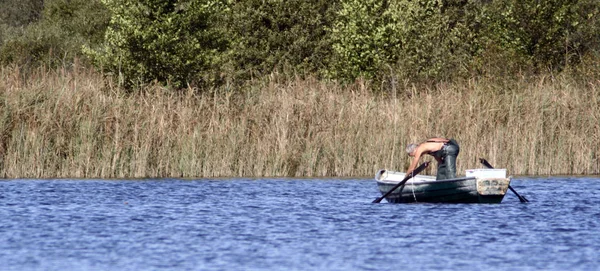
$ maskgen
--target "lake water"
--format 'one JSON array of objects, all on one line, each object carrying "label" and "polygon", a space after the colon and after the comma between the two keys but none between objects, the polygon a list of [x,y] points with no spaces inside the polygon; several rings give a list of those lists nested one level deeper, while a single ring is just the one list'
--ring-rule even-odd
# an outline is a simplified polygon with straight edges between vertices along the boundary
[{"label": "lake water", "polygon": [[511,185],[531,202],[523,205],[510,191],[501,204],[407,204],[371,203],[379,195],[375,181],[367,179],[313,179],[133,180],[0,180],[0,270],[377,270],[600,270],[600,178],[516,178]]}]

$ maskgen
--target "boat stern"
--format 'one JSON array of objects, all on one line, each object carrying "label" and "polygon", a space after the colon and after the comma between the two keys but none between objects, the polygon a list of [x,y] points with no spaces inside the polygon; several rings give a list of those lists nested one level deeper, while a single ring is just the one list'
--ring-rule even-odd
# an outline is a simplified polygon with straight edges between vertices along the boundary
[{"label": "boat stern", "polygon": [[477,178],[477,191],[480,203],[500,203],[505,195],[507,191],[510,184],[510,178],[487,178]]}]

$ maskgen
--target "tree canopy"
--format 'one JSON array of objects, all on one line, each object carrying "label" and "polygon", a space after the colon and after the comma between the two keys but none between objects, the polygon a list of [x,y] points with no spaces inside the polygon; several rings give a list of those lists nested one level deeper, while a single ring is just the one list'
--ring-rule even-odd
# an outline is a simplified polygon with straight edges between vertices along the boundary
[{"label": "tree canopy", "polygon": [[443,80],[492,72],[507,74],[525,71],[537,72],[550,69],[558,71],[577,65],[586,57],[596,57],[600,51],[600,2],[593,0],[552,0],[548,1],[526,0],[320,0],[178,0],[6,0],[0,6],[5,11],[0,17],[0,63],[61,65],[73,58],[84,58],[106,71],[119,76],[125,86],[157,81],[179,87],[190,85],[211,86],[232,80],[242,80],[279,71],[286,71],[342,80],[353,80],[357,78],[378,79],[390,76],[406,80]]}]

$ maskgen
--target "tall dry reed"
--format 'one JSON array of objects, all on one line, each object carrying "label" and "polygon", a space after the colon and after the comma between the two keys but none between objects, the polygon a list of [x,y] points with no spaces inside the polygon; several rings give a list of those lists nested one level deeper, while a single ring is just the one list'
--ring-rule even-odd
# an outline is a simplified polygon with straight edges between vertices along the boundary
[{"label": "tall dry reed", "polygon": [[474,80],[422,89],[412,86],[400,87],[391,93],[377,93],[361,80],[347,87],[334,82],[274,75],[269,78],[256,81],[241,92],[224,88],[201,94],[193,90],[174,92],[155,85],[127,94],[99,73],[87,68],[48,70],[41,68],[24,76],[18,67],[1,67],[0,72],[0,176],[7,178],[46,178],[51,177],[104,178],[262,176],[372,176],[380,167],[405,171],[410,161],[403,149],[407,143],[420,141],[432,136],[456,137],[462,147],[458,162],[459,174],[466,169],[479,167],[477,158],[484,157],[497,167],[507,167],[511,175],[596,174],[600,172],[599,128],[600,108],[599,81],[577,82],[566,77],[525,78],[504,84]]}]

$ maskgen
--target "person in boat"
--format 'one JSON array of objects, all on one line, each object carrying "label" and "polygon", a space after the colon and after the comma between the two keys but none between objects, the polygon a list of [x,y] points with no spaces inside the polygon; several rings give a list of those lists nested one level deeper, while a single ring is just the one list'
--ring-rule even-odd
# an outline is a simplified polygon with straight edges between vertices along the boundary
[{"label": "person in boat", "polygon": [[409,156],[414,157],[407,171],[408,174],[415,169],[422,155],[427,154],[433,156],[438,163],[436,180],[452,179],[456,177],[456,160],[460,149],[458,144],[455,139],[437,138],[431,138],[419,144],[412,143],[407,146],[406,150]]}]

